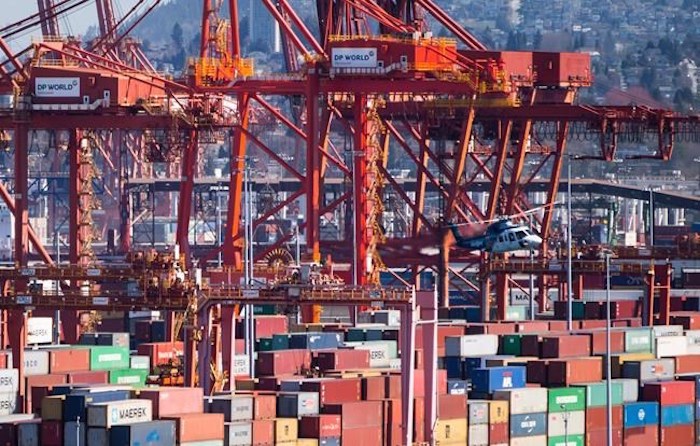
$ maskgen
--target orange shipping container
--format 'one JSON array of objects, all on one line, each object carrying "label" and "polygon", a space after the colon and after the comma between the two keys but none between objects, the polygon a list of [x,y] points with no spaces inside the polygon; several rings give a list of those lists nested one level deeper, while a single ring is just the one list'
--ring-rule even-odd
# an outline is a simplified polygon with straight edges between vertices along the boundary
[{"label": "orange shipping container", "polygon": [[90,350],[87,348],[72,348],[70,349],[63,349],[49,350],[49,367],[50,373],[64,373],[76,371],[86,371],[90,369]]},{"label": "orange shipping container", "polygon": [[203,412],[203,389],[198,387],[192,388],[163,387],[152,389],[143,389],[138,392],[138,398],[143,399],[150,399],[153,403],[153,417],[154,419],[166,416]]},{"label": "orange shipping container", "polygon": [[199,441],[220,440],[224,440],[224,415],[212,413],[190,413],[167,417],[164,419],[171,419],[176,421],[176,438],[179,443]]}]

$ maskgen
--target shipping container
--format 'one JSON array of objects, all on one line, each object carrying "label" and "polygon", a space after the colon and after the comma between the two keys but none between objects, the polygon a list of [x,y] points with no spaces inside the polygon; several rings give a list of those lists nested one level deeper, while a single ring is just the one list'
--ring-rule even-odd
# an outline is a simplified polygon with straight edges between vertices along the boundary
[{"label": "shipping container", "polygon": [[559,336],[547,336],[542,338],[541,351],[542,358],[563,358],[574,357],[589,356],[591,350],[590,337],[587,335],[563,335]]},{"label": "shipping container", "polygon": [[509,446],[547,446],[547,439],[546,435],[540,435],[536,436],[530,436],[514,437],[510,439]]},{"label": "shipping container", "polygon": [[253,442],[252,422],[234,422],[232,423],[225,423],[224,428],[225,437],[224,441],[226,445],[235,446],[250,446]]},{"label": "shipping container", "polygon": [[561,388],[552,388],[548,389],[548,412],[550,413],[580,411],[585,409],[586,405],[586,390],[582,387],[565,387]]},{"label": "shipping container", "polygon": [[688,343],[685,337],[686,336],[671,335],[667,336],[657,337],[655,340],[655,353],[657,358],[674,357],[684,355],[688,353]]},{"label": "shipping container", "polygon": [[324,413],[335,414],[341,415],[341,429],[348,429],[372,426],[382,426],[382,402],[378,401],[363,401],[357,402],[345,403],[341,405],[327,405],[324,409]]},{"label": "shipping container", "polygon": [[318,415],[304,416],[300,418],[299,427],[299,436],[306,438],[331,438],[340,437],[341,431],[341,418],[339,415],[329,414],[322,414]]},{"label": "shipping container", "polygon": [[602,361],[601,357],[585,357],[583,358],[571,358],[558,360],[554,359],[550,360],[547,366],[547,382],[549,386],[568,385],[599,381],[602,380],[603,375],[602,370]]},{"label": "shipping container", "polygon": [[623,402],[635,402],[639,400],[639,384],[638,380],[629,378],[616,378],[611,380],[611,382],[621,384],[623,388]]},{"label": "shipping container", "polygon": [[542,435],[546,435],[547,429],[547,413],[527,413],[525,414],[512,414],[510,418],[510,433],[511,437],[533,437]]},{"label": "shipping container", "polygon": [[122,370],[109,370],[109,384],[121,384],[130,385],[136,387],[144,387],[148,374],[148,370],[142,369],[126,369]]},{"label": "shipping container", "polygon": [[148,400],[135,400],[114,401],[105,403],[90,404],[87,409],[87,422],[89,427],[99,427],[110,428],[116,425],[130,424],[138,422],[152,421],[152,403]]},{"label": "shipping container", "polygon": [[52,374],[72,372],[75,371],[85,371],[90,370],[90,350],[86,348],[64,348],[60,349],[53,349],[48,351],[49,357],[49,370]]},{"label": "shipping container", "polygon": [[40,435],[40,424],[41,420],[31,418],[31,415],[20,415],[13,417],[4,417],[0,422],[0,444],[15,446],[41,446]]},{"label": "shipping container", "polygon": [[672,380],[675,373],[675,363],[674,359],[668,358],[663,359],[636,361],[626,361],[623,365],[623,377],[637,379],[642,383],[657,381]]},{"label": "shipping container", "polygon": [[283,418],[296,418],[307,415],[315,415],[319,414],[319,394],[316,392],[280,392],[277,397],[277,416]]},{"label": "shipping container", "polygon": [[489,426],[484,424],[481,425],[474,425],[468,426],[467,445],[472,446],[489,446]]},{"label": "shipping container", "polygon": [[68,421],[64,423],[63,436],[63,446],[82,446],[86,444],[87,436],[86,438],[87,428],[85,422]]},{"label": "shipping container", "polygon": [[105,370],[126,369],[130,366],[129,357],[129,347],[95,346],[90,348],[90,370]]},{"label": "shipping container", "polygon": [[437,397],[437,418],[446,420],[459,419],[466,419],[465,415],[467,412],[467,399],[466,395],[451,395],[439,394]]},{"label": "shipping container", "polygon": [[481,369],[474,369],[471,374],[472,386],[473,390],[480,393],[492,393],[496,390],[501,389],[521,388],[525,387],[526,379],[526,367],[513,366],[515,367],[497,367]]},{"label": "shipping container", "polygon": [[[24,375],[27,376],[45,375],[49,373],[49,352],[46,350],[24,350]],[[6,354],[8,364],[14,367],[12,351],[8,351]]]},{"label": "shipping container", "polygon": [[188,413],[168,416],[168,419],[173,419],[176,424],[176,438],[179,444],[187,442],[193,442],[215,440],[224,440],[224,418],[223,414],[215,413]]},{"label": "shipping container", "polygon": [[695,426],[692,424],[687,424],[685,425],[665,426],[661,426],[659,436],[660,442],[659,444],[663,446],[693,446],[695,443]]},{"label": "shipping container", "polygon": [[254,400],[252,396],[225,395],[205,397],[205,402],[207,406],[207,412],[223,414],[224,420],[228,422],[243,421],[248,421],[253,419],[253,412]]},{"label": "shipping container", "polygon": [[105,346],[124,347],[129,348],[130,344],[130,338],[129,333],[97,333],[97,336],[95,344],[101,346]]},{"label": "shipping container", "polygon": [[199,387],[190,388],[190,387],[181,388],[173,387],[162,387],[160,388],[146,388],[138,391],[138,398],[151,400],[153,404],[153,418],[161,418],[172,415],[191,413],[203,413],[203,389]]},{"label": "shipping container", "polygon": [[668,426],[672,426],[686,424],[695,424],[695,419],[694,408],[695,404],[685,404],[681,405],[661,405],[659,409],[660,415],[659,415],[661,427]]},{"label": "shipping container", "polygon": [[466,419],[454,419],[446,420],[438,419],[434,429],[434,438],[437,445],[453,443],[466,444],[468,432],[468,424]]},{"label": "shipping container", "polygon": [[547,446],[583,446],[585,442],[585,435],[565,435],[567,436],[562,436],[548,437]]},{"label": "shipping container", "polygon": [[319,404],[323,405],[357,401],[361,400],[361,382],[359,378],[330,379],[321,378],[317,379],[307,379],[302,382],[301,390],[308,392],[317,392],[319,395]]},{"label": "shipping container", "polygon": [[265,376],[289,375],[299,373],[303,370],[309,370],[311,366],[311,358],[309,350],[287,350],[285,351],[259,352],[256,363],[256,371],[258,375]]},{"label": "shipping container", "polygon": [[493,393],[493,400],[503,400],[508,401],[511,415],[547,412],[548,400],[548,392],[546,388],[538,388],[532,387],[528,388],[505,390],[500,390]]},{"label": "shipping container", "polygon": [[585,410],[576,410],[578,411],[565,412],[549,413],[547,421],[547,433],[549,437],[563,436],[567,434],[574,435],[581,435],[585,434]]},{"label": "shipping container", "polygon": [[651,401],[653,402],[633,402],[625,403],[623,411],[624,411],[623,421],[625,429],[658,424],[659,420],[659,408],[658,403]]},{"label": "shipping container", "polygon": [[482,335],[469,335],[454,337],[447,337],[445,340],[445,356],[474,357],[478,357],[492,355],[497,355],[499,340],[497,335],[491,334],[484,334]]},{"label": "shipping container", "polygon": [[489,405],[487,401],[478,401],[468,400],[468,419],[469,425],[480,424],[489,424]]},{"label": "shipping container", "polygon": [[632,330],[626,330],[625,335],[625,352],[629,353],[646,352],[651,352],[653,346],[652,342],[653,336],[651,329],[647,328],[640,328]]},{"label": "shipping container", "polygon": [[[607,386],[605,382],[600,382],[598,383],[592,383],[576,385],[574,387],[582,387],[586,389],[586,408],[605,406],[607,401]],[[612,405],[621,405],[623,402],[623,387],[621,383],[611,383]]]},{"label": "shipping container", "polygon": [[110,445],[128,445],[171,446],[176,444],[176,429],[175,422],[171,420],[156,420],[158,421],[143,422],[120,426],[116,426],[110,429]]},{"label": "shipping container", "polygon": [[625,446],[638,446],[657,445],[659,442],[659,425],[647,425],[645,426],[624,429],[623,434]]},{"label": "shipping container", "polygon": [[292,349],[318,350],[327,349],[334,349],[338,348],[343,340],[342,334],[338,333],[329,333],[318,332],[314,333],[294,333],[290,335],[289,342],[289,348]]},{"label": "shipping container", "polygon": [[276,418],[275,421],[275,442],[278,444],[282,442],[292,441],[296,441],[298,437],[298,420],[295,418]]},{"label": "shipping container", "polygon": [[694,404],[696,391],[694,381],[678,380],[680,381],[673,381],[654,383],[647,383],[643,386],[642,397],[643,401],[656,401],[662,406],[671,405]]},{"label": "shipping container", "polygon": [[76,421],[78,418],[84,422],[87,416],[87,406],[91,404],[119,401],[129,399],[131,393],[126,390],[106,390],[108,391],[66,395],[63,408],[63,417],[64,421]]}]

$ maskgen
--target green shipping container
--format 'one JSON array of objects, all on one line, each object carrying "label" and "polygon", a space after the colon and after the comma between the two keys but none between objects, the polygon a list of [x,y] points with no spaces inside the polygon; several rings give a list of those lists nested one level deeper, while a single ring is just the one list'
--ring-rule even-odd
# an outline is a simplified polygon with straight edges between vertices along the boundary
[{"label": "green shipping container", "polygon": [[141,387],[145,385],[145,382],[148,375],[148,370],[140,369],[128,369],[124,370],[111,370],[109,373],[109,380],[110,384],[118,384],[131,385],[137,387]]},{"label": "green shipping container", "polygon": [[625,352],[651,352],[653,347],[653,337],[651,329],[645,328],[629,330],[625,331]]},{"label": "green shipping container", "polygon": [[585,302],[579,301],[572,301],[572,319],[575,320],[581,320],[585,319]]},{"label": "green shipping container", "polygon": [[126,369],[130,367],[129,351],[128,347],[100,346],[94,346],[90,348],[90,370],[113,370]]},{"label": "green shipping container", "polygon": [[277,314],[275,305],[254,305],[253,307],[253,311],[254,315],[273,315]]},{"label": "green shipping container", "polygon": [[[586,390],[586,407],[598,407],[605,406],[607,401],[607,391],[606,382],[601,382],[595,383],[577,385],[574,387],[584,387]],[[621,382],[611,382],[612,405],[619,405],[623,404],[623,386]]]},{"label": "green shipping container", "polygon": [[272,351],[273,347],[272,338],[262,338],[257,341],[257,345],[256,350],[259,351]]},{"label": "green shipping container", "polygon": [[570,435],[568,436],[564,436],[548,437],[548,446],[584,446],[584,435]]},{"label": "green shipping container", "polygon": [[586,404],[586,390],[582,387],[566,387],[562,388],[552,388],[548,390],[548,412],[550,413],[580,411],[585,410]]},{"label": "green shipping container", "polygon": [[521,353],[521,341],[522,335],[518,334],[510,334],[506,335],[501,335],[502,342],[502,349],[501,354],[508,355],[512,355],[519,356]]}]

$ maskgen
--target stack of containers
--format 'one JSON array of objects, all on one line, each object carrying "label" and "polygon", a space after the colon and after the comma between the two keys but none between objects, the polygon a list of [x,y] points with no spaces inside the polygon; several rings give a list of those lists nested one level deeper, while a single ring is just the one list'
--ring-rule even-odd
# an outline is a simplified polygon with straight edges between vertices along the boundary
[{"label": "stack of containers", "polygon": [[[493,401],[488,401],[489,410],[488,413],[488,426],[489,430],[488,435],[488,445],[507,445],[509,441],[509,406],[507,401],[499,400]],[[471,420],[470,421],[470,433],[472,429]],[[475,445],[478,443],[470,443]]]},{"label": "stack of containers", "polygon": [[[586,445],[594,446],[607,443],[607,386],[606,382],[593,383],[583,384],[574,386],[584,388],[586,393],[586,406],[585,423]],[[611,382],[612,428],[613,443],[616,445],[622,445],[623,385],[621,382]]]},{"label": "stack of containers", "polygon": [[580,387],[565,387],[561,388],[552,388],[548,389],[548,420],[547,425],[548,443],[550,446],[559,445],[566,446],[568,442],[573,442],[577,445],[583,445],[585,440],[585,412],[586,406],[585,389]]},{"label": "stack of containers", "polygon": [[527,388],[504,390],[498,390],[493,393],[493,399],[507,401],[510,409],[510,445],[514,446],[547,445],[547,418],[548,396],[547,388]]},{"label": "stack of containers", "polygon": [[695,388],[695,381],[671,381],[655,383],[646,383],[643,388],[642,393],[643,400],[657,402],[659,406],[659,419],[660,431],[659,436],[661,444],[677,446],[695,445],[695,415],[694,410],[696,389]]},{"label": "stack of containers", "polygon": [[623,434],[624,444],[628,446],[642,446],[659,444],[659,406],[657,402],[628,402],[624,404],[624,418],[623,422],[624,428]]},{"label": "stack of containers", "polygon": [[[383,446],[383,420],[382,411],[383,405],[381,401],[359,401],[357,402],[348,402],[341,404],[331,404],[324,407],[324,413],[329,414],[340,415],[341,421],[341,444],[346,445]],[[436,426],[436,435],[438,435],[437,430]],[[464,426],[466,432],[466,423]]]},{"label": "stack of containers", "polygon": [[[490,410],[489,401],[481,400],[474,400],[470,399],[467,403],[467,420],[469,429],[473,429],[476,426],[483,426],[491,431]],[[490,431],[489,434],[490,444],[495,444],[490,439],[495,438]],[[505,443],[507,444],[509,434],[506,430],[506,439]],[[508,419],[507,413],[501,417]],[[502,429],[503,423],[500,423]],[[495,434],[498,435],[500,431]]]},{"label": "stack of containers", "polygon": [[299,430],[299,420],[304,416],[312,416],[320,414],[319,392],[307,392],[299,391],[297,392],[280,392],[277,396],[277,418],[275,420],[274,440],[275,444],[284,444],[297,441]]},{"label": "stack of containers", "polygon": [[467,444],[471,445],[488,444],[488,426],[482,425],[468,425],[466,413],[467,413],[467,399],[466,395],[454,395],[444,394],[437,397],[437,416],[438,420],[435,430],[435,440],[441,444]]}]

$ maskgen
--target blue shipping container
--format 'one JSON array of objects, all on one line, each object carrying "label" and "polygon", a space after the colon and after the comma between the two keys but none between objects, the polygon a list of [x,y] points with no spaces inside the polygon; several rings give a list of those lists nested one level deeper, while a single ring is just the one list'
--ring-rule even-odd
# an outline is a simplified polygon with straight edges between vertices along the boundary
[{"label": "blue shipping container", "polygon": [[659,407],[657,402],[633,402],[624,404],[624,428],[632,428],[650,425],[656,425],[659,421]]},{"label": "blue shipping container", "polygon": [[694,416],[694,404],[688,404],[686,405],[679,405],[661,406],[660,412],[661,427],[687,424],[694,424],[695,419]]},{"label": "blue shipping container", "polygon": [[165,321],[155,320],[151,321],[150,328],[150,342],[165,342],[166,338],[167,326]]},{"label": "blue shipping container", "polygon": [[55,396],[62,395],[67,395],[73,392],[74,390],[89,387],[89,384],[60,384],[58,385],[54,385],[52,389],[49,391],[49,395]]},{"label": "blue shipping container", "polygon": [[129,390],[112,390],[114,391],[97,392],[86,394],[71,394],[66,396],[63,407],[63,413],[64,421],[76,421],[80,416],[80,420],[86,421],[86,407],[90,404],[126,400],[131,396]]},{"label": "blue shipping container", "polygon": [[128,445],[169,446],[174,445],[176,440],[175,430],[176,425],[174,420],[160,420],[156,421],[142,422],[129,425],[113,426],[110,430],[110,444],[117,445]]},{"label": "blue shipping container", "polygon": [[465,358],[457,357],[444,357],[443,361],[444,367],[447,373],[447,379],[464,379],[466,375],[465,374]]},{"label": "blue shipping container", "polygon": [[547,432],[547,413],[536,413],[532,414],[526,414],[510,415],[510,437],[525,437],[545,435]]},{"label": "blue shipping container", "polygon": [[448,318],[455,320],[464,320],[468,322],[481,322],[481,308],[473,306],[465,306],[463,307],[458,307],[450,308],[448,314]]},{"label": "blue shipping container", "polygon": [[311,350],[328,349],[333,349],[338,348],[343,339],[342,335],[338,333],[309,332],[311,333],[295,333],[290,335],[289,346],[290,349],[307,349]]},{"label": "blue shipping container", "polygon": [[460,379],[447,379],[447,388],[448,394],[466,394],[468,391],[470,386],[468,381]]},{"label": "blue shipping container", "polygon": [[340,437],[324,437],[319,440],[319,446],[341,446],[341,441]]},{"label": "blue shipping container", "polygon": [[508,367],[501,367],[481,368],[472,370],[470,376],[473,390],[478,393],[491,393],[496,390],[502,389],[523,388],[526,384],[526,367],[510,366]]}]

